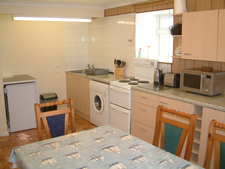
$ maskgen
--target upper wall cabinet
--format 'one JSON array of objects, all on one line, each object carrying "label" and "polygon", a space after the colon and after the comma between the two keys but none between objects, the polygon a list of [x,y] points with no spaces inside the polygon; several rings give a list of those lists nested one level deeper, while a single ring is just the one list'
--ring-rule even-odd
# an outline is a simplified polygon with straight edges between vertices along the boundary
[{"label": "upper wall cabinet", "polygon": [[225,46],[224,48],[225,44],[225,9],[221,9],[223,10],[219,10],[219,21],[218,36],[218,54],[217,61],[225,62]]},{"label": "upper wall cabinet", "polygon": [[218,24],[218,10],[212,10],[208,11],[194,12],[183,13],[182,22],[182,58],[185,59],[201,60],[216,61],[217,59],[217,46]]}]

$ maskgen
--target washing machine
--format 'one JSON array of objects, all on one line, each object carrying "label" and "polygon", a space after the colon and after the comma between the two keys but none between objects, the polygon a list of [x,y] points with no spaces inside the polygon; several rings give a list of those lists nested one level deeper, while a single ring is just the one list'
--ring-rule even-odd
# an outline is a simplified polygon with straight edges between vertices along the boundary
[{"label": "washing machine", "polygon": [[89,91],[90,99],[90,117],[91,123],[92,123],[97,126],[101,126],[104,125],[109,124],[109,85],[107,84],[102,83],[90,80],[89,84],[89,88],[90,92]]}]

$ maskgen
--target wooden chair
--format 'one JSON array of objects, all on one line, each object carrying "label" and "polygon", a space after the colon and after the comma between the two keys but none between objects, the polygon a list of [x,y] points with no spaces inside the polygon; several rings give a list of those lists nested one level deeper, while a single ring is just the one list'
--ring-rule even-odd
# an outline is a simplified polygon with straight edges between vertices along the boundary
[{"label": "wooden chair", "polygon": [[[51,116],[51,118],[57,118],[57,116],[55,115],[62,116],[62,119],[63,123],[60,120],[60,124],[65,124],[64,126],[62,125],[61,125],[64,130],[63,132],[62,130],[62,135],[64,134],[68,134],[68,129],[69,113],[71,117],[70,116],[71,123],[70,121],[71,127],[71,133],[76,132],[74,118],[74,107],[72,98],[67,100],[60,101],[38,104],[36,103],[34,106],[35,110],[37,127],[38,139],[39,141],[43,139],[42,135],[41,122],[42,119],[43,123],[46,132],[47,138],[47,139],[52,138],[52,137],[49,125],[48,121],[51,119],[46,119]],[[62,105],[63,104],[68,104],[68,108],[57,110],[42,112],[40,112],[40,108],[41,108],[58,105]],[[52,127],[52,128],[56,129],[56,127]],[[59,128],[58,126],[57,128]]]},{"label": "wooden chair", "polygon": [[[161,144],[160,143],[160,148],[165,150],[178,156],[180,156],[182,151],[183,146],[187,135],[188,135],[187,142],[186,151],[185,149],[184,159],[190,161],[191,154],[193,143],[194,136],[195,132],[195,128],[197,120],[197,115],[193,115],[182,112],[177,111],[163,107],[163,106],[159,105],[157,109],[156,124],[154,137],[153,144],[154,145],[158,147],[160,142]],[[174,120],[164,117],[163,114],[164,112],[184,118],[188,120],[189,124],[187,124]],[[161,141],[160,141],[160,137],[161,137]]]},{"label": "wooden chair", "polygon": [[[225,168],[225,136],[220,134],[216,133],[216,131],[220,131],[224,133],[225,131],[225,124],[217,122],[216,120],[212,120],[209,126],[209,130],[207,146],[206,155],[205,157],[204,168],[209,169],[210,169],[212,159],[213,151],[214,148],[214,169],[220,169]],[[215,145],[215,149],[214,147]]]}]

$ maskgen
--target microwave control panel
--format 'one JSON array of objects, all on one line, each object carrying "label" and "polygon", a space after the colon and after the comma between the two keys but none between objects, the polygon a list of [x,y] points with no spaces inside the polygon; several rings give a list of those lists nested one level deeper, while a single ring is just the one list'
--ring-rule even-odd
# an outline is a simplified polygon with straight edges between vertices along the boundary
[{"label": "microwave control panel", "polygon": [[211,91],[211,89],[212,85],[211,87],[212,83],[211,75],[206,75],[205,80],[205,93],[210,93]]}]

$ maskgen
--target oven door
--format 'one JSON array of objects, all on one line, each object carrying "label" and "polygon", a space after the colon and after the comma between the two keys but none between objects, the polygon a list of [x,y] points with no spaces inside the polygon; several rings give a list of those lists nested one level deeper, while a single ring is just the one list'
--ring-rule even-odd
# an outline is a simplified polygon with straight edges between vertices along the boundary
[{"label": "oven door", "polygon": [[199,93],[203,94],[204,93],[205,83],[205,76],[204,72],[199,71],[183,70],[185,69],[181,70],[180,88],[182,90],[198,93]]},{"label": "oven door", "polygon": [[119,106],[123,107],[127,109],[131,109],[131,102],[132,94],[131,89],[126,89],[110,85],[110,103],[112,103]]},{"label": "oven door", "polygon": [[121,130],[130,134],[131,132],[130,127],[131,129],[131,110],[126,109],[115,105],[114,104],[110,104],[110,125],[111,125]]}]

